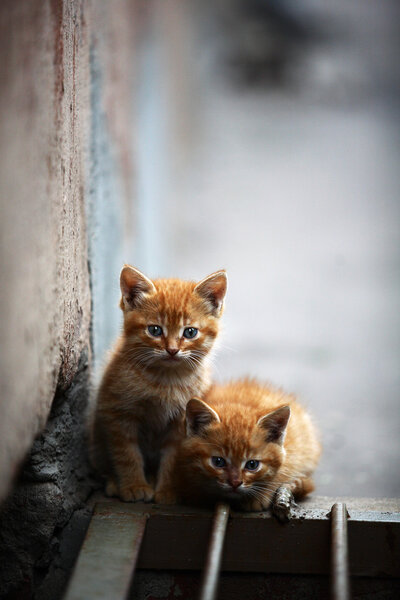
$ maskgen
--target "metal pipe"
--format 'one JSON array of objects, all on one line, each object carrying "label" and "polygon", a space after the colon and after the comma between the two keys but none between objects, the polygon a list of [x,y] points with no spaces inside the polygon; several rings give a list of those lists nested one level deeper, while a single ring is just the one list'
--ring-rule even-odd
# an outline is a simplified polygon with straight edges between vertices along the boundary
[{"label": "metal pipe", "polygon": [[223,547],[229,515],[229,506],[223,503],[219,503],[216,508],[205,567],[203,577],[200,595],[200,600],[215,600],[218,584],[219,573],[221,564]]},{"label": "metal pipe", "polygon": [[347,521],[348,515],[345,503],[335,503],[332,507],[330,515],[331,519],[331,567],[332,589],[332,600],[350,600],[350,594],[348,560],[347,527]]}]

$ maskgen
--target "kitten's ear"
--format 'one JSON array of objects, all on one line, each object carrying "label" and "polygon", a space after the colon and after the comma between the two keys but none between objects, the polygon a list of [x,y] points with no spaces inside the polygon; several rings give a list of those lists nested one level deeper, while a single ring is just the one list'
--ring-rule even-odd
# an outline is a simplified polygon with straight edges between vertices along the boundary
[{"label": "kitten's ear", "polygon": [[212,314],[219,316],[221,312],[227,288],[227,276],[225,270],[221,270],[210,275],[198,283],[194,289],[207,303]]},{"label": "kitten's ear", "polygon": [[220,419],[215,410],[214,410],[204,402],[196,398],[192,398],[188,403],[186,407],[186,431],[187,435],[199,435],[207,426],[213,422],[220,422]]},{"label": "kitten's ear", "polygon": [[257,425],[266,431],[266,441],[282,445],[284,440],[287,426],[290,416],[290,406],[285,405],[266,415],[260,418]]},{"label": "kitten's ear", "polygon": [[122,270],[120,276],[120,287],[122,295],[121,304],[121,309],[130,310],[136,308],[141,299],[144,295],[152,293],[156,291],[154,284],[146,276],[136,269],[128,265],[125,265]]}]

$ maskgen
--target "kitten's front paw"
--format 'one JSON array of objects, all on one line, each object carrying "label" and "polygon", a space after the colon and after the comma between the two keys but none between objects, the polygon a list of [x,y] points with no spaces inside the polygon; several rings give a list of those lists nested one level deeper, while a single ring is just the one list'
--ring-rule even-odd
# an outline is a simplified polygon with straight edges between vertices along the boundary
[{"label": "kitten's front paw", "polygon": [[129,502],[133,502],[140,501],[149,502],[153,500],[154,495],[154,491],[152,487],[145,484],[140,486],[136,486],[132,485],[120,487],[118,495],[123,501]]},{"label": "kitten's front paw", "polygon": [[108,480],[105,487],[105,494],[109,497],[119,496],[118,495],[118,489],[114,481],[110,480]]},{"label": "kitten's front paw", "polygon": [[166,488],[162,488],[158,490],[157,490],[155,494],[154,501],[158,504],[175,504],[177,501],[177,497],[175,491],[171,489]]}]

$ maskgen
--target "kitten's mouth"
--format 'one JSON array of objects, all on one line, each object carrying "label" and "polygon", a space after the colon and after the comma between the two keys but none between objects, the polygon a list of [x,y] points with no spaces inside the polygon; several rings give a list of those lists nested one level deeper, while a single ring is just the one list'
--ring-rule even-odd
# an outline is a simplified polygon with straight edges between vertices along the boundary
[{"label": "kitten's mouth", "polygon": [[243,494],[238,490],[231,489],[231,490],[225,492],[224,495],[224,499],[228,502],[236,503],[240,503],[241,502],[243,498]]},{"label": "kitten's mouth", "polygon": [[181,357],[169,355],[167,356],[163,356],[162,359],[165,362],[171,363],[175,362],[180,362],[181,358]]},{"label": "kitten's mouth", "polygon": [[242,490],[243,490],[242,486],[235,488],[231,487],[231,486],[228,488],[224,486],[224,492],[226,497],[231,498],[237,498],[242,495]]}]

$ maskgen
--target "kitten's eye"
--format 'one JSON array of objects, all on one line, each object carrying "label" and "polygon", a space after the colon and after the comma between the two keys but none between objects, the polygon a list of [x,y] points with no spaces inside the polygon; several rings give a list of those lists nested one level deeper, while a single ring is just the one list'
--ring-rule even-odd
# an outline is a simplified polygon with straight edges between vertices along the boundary
[{"label": "kitten's eye", "polygon": [[183,337],[190,339],[194,338],[197,334],[198,333],[198,329],[193,327],[188,327],[184,329],[183,333]]},{"label": "kitten's eye", "polygon": [[245,469],[250,470],[248,471],[253,471],[257,469],[259,465],[259,461],[254,459],[250,459],[252,460],[247,461],[245,465]]},{"label": "kitten's eye", "polygon": [[226,462],[224,458],[215,456],[214,455],[211,459],[212,465],[218,468],[222,468],[226,466]]},{"label": "kitten's eye", "polygon": [[147,327],[149,333],[154,337],[160,337],[163,333],[163,331],[161,327],[157,325],[149,325],[148,328]]}]

